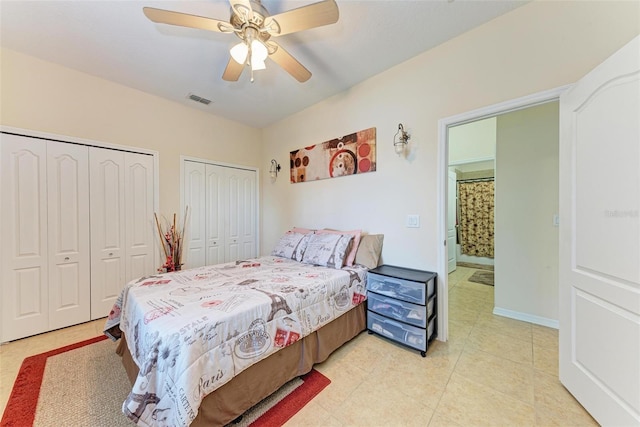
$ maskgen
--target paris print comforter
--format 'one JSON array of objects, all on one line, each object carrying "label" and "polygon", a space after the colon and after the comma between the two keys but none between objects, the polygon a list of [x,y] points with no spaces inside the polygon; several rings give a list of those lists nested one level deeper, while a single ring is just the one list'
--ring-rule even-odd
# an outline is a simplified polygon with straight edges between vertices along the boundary
[{"label": "paris print comforter", "polygon": [[201,401],[207,394],[226,383],[238,373],[271,354],[311,333],[365,300],[365,268],[358,266],[336,269],[314,266],[283,258],[271,256],[144,277],[129,283],[122,291],[107,320],[105,332],[117,325],[126,336],[130,352],[140,370],[131,392],[123,404],[123,412],[139,426],[187,426],[195,418]]}]

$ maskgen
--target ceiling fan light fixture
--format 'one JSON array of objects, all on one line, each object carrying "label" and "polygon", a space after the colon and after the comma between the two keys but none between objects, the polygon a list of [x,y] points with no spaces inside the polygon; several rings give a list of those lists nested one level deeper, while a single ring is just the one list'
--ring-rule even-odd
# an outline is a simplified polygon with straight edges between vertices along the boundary
[{"label": "ceiling fan light fixture", "polygon": [[264,62],[268,56],[268,50],[266,46],[261,41],[253,39],[251,43],[251,58],[252,64],[256,62],[264,64]]},{"label": "ceiling fan light fixture", "polygon": [[261,70],[266,69],[265,61],[268,56],[268,49],[261,41],[254,39],[251,42],[251,49],[249,49],[247,41],[243,41],[237,44],[230,49],[230,53],[234,61],[242,65],[246,63],[248,55],[251,54],[250,60],[251,70]]},{"label": "ceiling fan light fixture", "polygon": [[248,54],[248,46],[244,41],[237,44],[230,49],[230,53],[233,59],[239,64],[244,65]]}]

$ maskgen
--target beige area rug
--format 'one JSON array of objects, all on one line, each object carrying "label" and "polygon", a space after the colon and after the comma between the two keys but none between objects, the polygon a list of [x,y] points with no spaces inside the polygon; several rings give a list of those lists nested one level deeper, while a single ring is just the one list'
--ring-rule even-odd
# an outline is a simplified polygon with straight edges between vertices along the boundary
[{"label": "beige area rug", "polygon": [[[0,423],[0,427],[77,427],[129,427],[134,425],[120,410],[130,390],[130,384],[119,356],[115,352],[116,344],[102,336],[27,358],[22,365]],[[236,427],[266,427],[281,426],[331,382],[317,371],[313,370],[306,375],[292,380],[248,411],[231,426]]]},{"label": "beige area rug", "polygon": [[477,269],[487,270],[494,271],[494,266],[492,265],[481,264],[471,263],[461,262],[457,262],[456,265],[458,266]]},{"label": "beige area rug", "polygon": [[122,414],[122,405],[130,390],[130,383],[119,357],[115,352],[116,343],[109,340],[104,340],[99,342],[57,355],[48,358],[43,376],[40,395],[33,425],[37,427],[72,426],[109,426],[118,427],[136,425]]},{"label": "beige area rug", "polygon": [[478,270],[467,280],[475,283],[485,284],[484,285],[494,286],[494,272],[485,270]]}]

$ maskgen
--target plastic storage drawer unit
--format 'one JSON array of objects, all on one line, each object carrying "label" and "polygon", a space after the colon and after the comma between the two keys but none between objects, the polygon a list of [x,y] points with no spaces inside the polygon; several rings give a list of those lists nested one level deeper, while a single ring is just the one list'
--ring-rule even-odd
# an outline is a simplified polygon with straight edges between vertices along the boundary
[{"label": "plastic storage drawer unit", "polygon": [[383,265],[367,272],[367,327],[370,333],[374,333],[412,348],[420,350],[422,356],[425,357],[429,342],[437,336],[437,300],[436,273],[387,265]]}]

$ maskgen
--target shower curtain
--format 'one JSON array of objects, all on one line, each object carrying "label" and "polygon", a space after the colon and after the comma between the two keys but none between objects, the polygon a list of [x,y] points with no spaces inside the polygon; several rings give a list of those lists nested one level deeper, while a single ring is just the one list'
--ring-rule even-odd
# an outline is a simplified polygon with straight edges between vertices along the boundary
[{"label": "shower curtain", "polygon": [[460,236],[461,253],[466,255],[494,258],[494,180],[489,181],[465,182],[458,182],[460,217],[459,230]]}]

